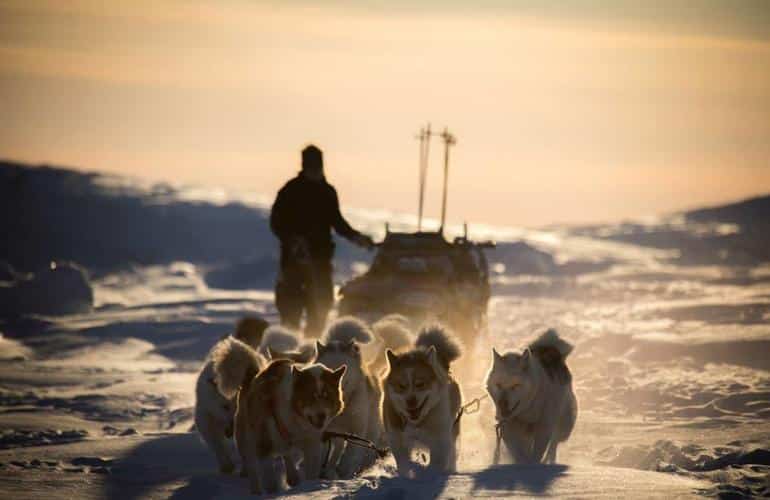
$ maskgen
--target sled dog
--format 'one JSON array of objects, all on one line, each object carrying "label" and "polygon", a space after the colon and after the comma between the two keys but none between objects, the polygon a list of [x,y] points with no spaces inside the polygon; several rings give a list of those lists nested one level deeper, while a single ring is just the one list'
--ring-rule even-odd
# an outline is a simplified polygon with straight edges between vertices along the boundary
[{"label": "sled dog", "polygon": [[[215,455],[221,472],[227,474],[231,473],[235,469],[228,440],[233,437],[233,419],[235,412],[235,401],[222,395],[216,386],[212,360],[210,352],[196,380],[196,402],[194,412],[194,418],[195,426],[203,440]],[[234,335],[223,337],[212,349],[212,353],[221,344],[231,338],[236,338],[255,348],[262,342],[262,336],[268,324],[265,320],[255,317],[246,317],[239,321]]]},{"label": "sled dog", "polygon": [[[344,411],[333,420],[329,426],[329,431],[351,433],[378,444],[382,439],[382,427],[379,408],[381,396],[380,384],[368,371],[362,359],[360,344],[372,342],[372,333],[365,323],[353,317],[343,317],[332,323],[316,346],[317,355],[314,361],[332,369],[346,368],[345,376],[342,383],[343,397],[345,405]],[[348,445],[341,439],[330,440],[329,460],[323,474],[327,479],[350,478],[372,463],[375,457],[371,452],[359,446]]]},{"label": "sled dog", "polygon": [[[345,366],[333,371],[318,363],[302,367],[286,359],[272,361],[257,375],[254,370],[259,354],[248,346],[234,339],[217,347],[212,356],[216,381],[221,392],[227,396],[237,396],[234,430],[236,444],[249,479],[251,493],[273,493],[282,489],[286,481],[291,487],[306,479],[317,479],[322,465],[322,435],[331,420],[343,411],[341,381],[346,370]],[[286,468],[276,467],[276,458],[282,459]],[[298,467],[298,458],[302,463],[302,471]]]},{"label": "sled dog", "polygon": [[512,352],[501,354],[493,349],[493,361],[486,380],[487,391],[496,405],[496,416],[502,440],[516,463],[555,463],[558,444],[568,439],[573,429],[577,415],[577,402],[573,391],[571,374],[565,363],[566,358],[574,347],[560,337],[553,329],[547,331],[520,353]]},{"label": "sled dog", "polygon": [[457,455],[457,440],[460,430],[457,416],[462,403],[462,396],[459,386],[450,373],[450,363],[461,356],[461,346],[452,334],[441,326],[431,326],[420,330],[412,349],[402,354],[387,350],[388,373],[384,380],[384,395],[382,405],[382,415],[387,439],[396,461],[400,476],[412,476],[416,472],[415,465],[411,460],[411,451],[418,445],[424,446],[430,453],[429,468],[444,473],[455,472]]}]

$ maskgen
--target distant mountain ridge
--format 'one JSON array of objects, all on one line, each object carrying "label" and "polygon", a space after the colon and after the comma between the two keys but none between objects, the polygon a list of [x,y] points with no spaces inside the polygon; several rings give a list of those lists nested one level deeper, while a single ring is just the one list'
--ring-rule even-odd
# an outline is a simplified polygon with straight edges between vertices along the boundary
[{"label": "distant mountain ridge", "polygon": [[[189,261],[222,271],[210,273],[210,279],[222,286],[249,287],[254,284],[240,275],[264,274],[263,285],[270,286],[277,264],[278,243],[269,229],[267,206],[253,206],[235,202],[219,205],[201,201],[187,201],[175,198],[174,188],[161,183],[150,189],[114,188],[102,182],[110,176],[47,166],[35,166],[0,160],[0,233],[3,241],[0,247],[0,262],[7,262],[20,271],[36,271],[54,260],[72,260],[98,274],[134,264],[140,265],[163,264],[175,261]],[[645,246],[682,249],[682,258],[695,263],[724,263],[726,255],[745,263],[770,261],[770,243],[767,235],[770,222],[770,195],[722,206],[699,209],[683,213],[687,220],[697,222],[724,222],[739,225],[740,234],[696,236],[664,224],[654,228],[629,225],[567,228],[573,233],[598,238],[618,240]],[[504,242],[490,253],[491,261],[503,262],[515,274],[544,274],[566,272],[532,247],[518,242]],[[355,261],[368,261],[371,256],[338,238],[338,261],[348,266]]]},{"label": "distant mountain ridge", "polygon": [[737,202],[719,206],[697,209],[685,212],[685,216],[689,219],[697,221],[715,221],[731,223],[742,225],[770,225],[770,195],[754,197]]},{"label": "distant mountain ridge", "polygon": [[0,248],[0,261],[7,261],[19,270],[31,271],[46,265],[51,260],[73,260],[97,271],[112,269],[116,263],[156,264],[179,260],[195,262],[213,262],[276,254],[276,244],[268,226],[266,212],[235,202],[212,209],[209,203],[179,201],[167,202],[168,196],[127,192],[112,192],[96,182],[100,174],[79,172],[55,167],[34,167],[12,162],[0,162],[0,232],[5,240]]}]

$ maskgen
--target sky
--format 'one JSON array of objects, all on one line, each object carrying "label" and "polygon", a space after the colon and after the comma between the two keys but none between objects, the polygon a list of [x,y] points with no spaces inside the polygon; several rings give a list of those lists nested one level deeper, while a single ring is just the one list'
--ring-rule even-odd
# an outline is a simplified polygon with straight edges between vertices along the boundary
[{"label": "sky", "polygon": [[[407,212],[417,211],[418,131],[428,121],[439,131],[446,126],[459,140],[451,153],[448,221],[533,226],[561,223],[599,223],[658,214],[770,193],[770,3],[763,0],[533,1],[389,1],[263,2],[240,0],[118,1],[0,0],[0,158],[52,164],[174,182],[253,191],[269,197],[299,170],[299,150],[312,141],[324,150],[327,174],[346,206]],[[426,211],[431,217],[439,213],[442,160],[440,142],[432,142]]]}]

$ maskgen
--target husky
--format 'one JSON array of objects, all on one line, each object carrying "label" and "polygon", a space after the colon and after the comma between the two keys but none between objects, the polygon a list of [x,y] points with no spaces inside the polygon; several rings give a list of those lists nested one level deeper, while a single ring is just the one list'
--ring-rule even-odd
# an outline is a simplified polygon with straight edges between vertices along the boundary
[{"label": "husky", "polygon": [[[264,320],[256,317],[246,317],[239,321],[233,336],[228,335],[219,340],[211,350],[197,378],[195,391],[196,395],[196,402],[194,412],[195,427],[206,444],[212,451],[216,457],[220,472],[228,474],[235,470],[229,441],[233,436],[233,420],[235,412],[235,401],[221,394],[216,385],[211,354],[217,347],[233,338],[240,340],[255,348],[261,343],[263,334],[269,324]],[[264,365],[264,360],[258,360],[259,365]]]},{"label": "husky", "polygon": [[[287,359],[272,360],[262,371],[256,372],[260,356],[258,352],[242,342],[233,339],[218,346],[212,355],[216,383],[221,393],[230,397],[237,397],[234,430],[236,445],[247,473],[251,493],[273,493],[282,489],[285,483],[293,487],[306,479],[318,479],[322,465],[322,437],[331,420],[344,410],[341,383],[346,367],[331,370],[320,364],[300,366]],[[276,467],[276,459],[283,459],[284,467]],[[298,458],[302,463],[302,470],[298,466]]]},{"label": "husky", "polygon": [[450,473],[456,471],[457,441],[460,430],[458,416],[462,401],[462,394],[459,386],[450,373],[450,364],[461,356],[461,346],[452,333],[440,326],[430,326],[421,330],[412,349],[402,354],[396,354],[391,349],[386,350],[388,372],[384,380],[384,395],[382,405],[382,415],[387,439],[396,461],[399,475],[409,477],[416,473],[415,465],[411,460],[411,452],[418,444],[427,448],[430,453],[429,468],[442,473]]},{"label": "husky", "polygon": [[315,355],[315,350],[313,345],[304,341],[301,333],[298,333],[279,325],[273,325],[266,329],[259,345],[258,352],[264,356],[269,360],[282,359],[288,359],[297,363],[304,364],[309,362]]},{"label": "husky", "polygon": [[577,401],[573,390],[571,373],[564,362],[574,347],[560,337],[556,331],[551,329],[540,336],[521,353],[511,352],[501,355],[493,348],[493,361],[486,380],[487,391],[495,403],[499,434],[516,463],[555,463],[558,444],[568,439],[574,427],[577,415]]},{"label": "husky", "polygon": [[377,350],[368,366],[370,372],[380,377],[384,375],[387,368],[387,360],[385,354],[387,348],[397,354],[405,351],[411,348],[414,344],[414,336],[409,327],[409,321],[406,317],[396,314],[391,314],[384,317],[372,324],[372,331],[376,340]]},{"label": "husky", "polygon": [[[316,344],[317,353],[315,361],[332,369],[346,368],[346,374],[342,386],[345,410],[330,423],[329,431],[355,434],[379,445],[382,438],[382,427],[379,409],[381,392],[377,379],[370,374],[362,359],[360,344],[370,343],[373,339],[371,331],[365,323],[353,317],[342,317],[335,321]],[[375,458],[372,453],[359,446],[347,445],[342,439],[330,440],[329,460],[323,474],[326,479],[350,478],[361,471],[363,467],[372,463]]]}]

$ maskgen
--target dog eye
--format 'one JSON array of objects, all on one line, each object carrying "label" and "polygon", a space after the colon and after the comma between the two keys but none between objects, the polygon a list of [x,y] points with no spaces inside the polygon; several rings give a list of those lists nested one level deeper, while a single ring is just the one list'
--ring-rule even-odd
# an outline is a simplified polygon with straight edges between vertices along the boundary
[{"label": "dog eye", "polygon": [[420,390],[424,389],[426,385],[424,381],[420,381],[415,383],[415,388],[419,390]]}]

